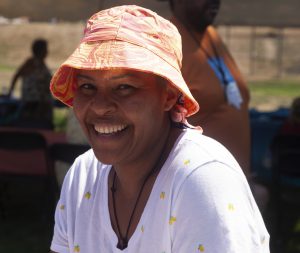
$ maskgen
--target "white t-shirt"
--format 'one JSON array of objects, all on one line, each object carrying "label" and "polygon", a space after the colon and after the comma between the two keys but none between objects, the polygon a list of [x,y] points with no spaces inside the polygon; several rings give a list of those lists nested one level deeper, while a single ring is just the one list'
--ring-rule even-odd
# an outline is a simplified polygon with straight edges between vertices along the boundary
[{"label": "white t-shirt", "polygon": [[244,174],[231,154],[219,143],[212,139],[202,135],[198,131],[187,129],[178,139],[155,181],[152,191],[136,229],[129,241],[127,248],[122,251],[117,248],[117,237],[111,226],[108,205],[108,177],[111,166],[102,164],[98,161],[91,150],[77,158],[67,175],[62,188],[61,197],[58,203],[55,218],[54,234],[50,250],[60,253],[80,252],[85,253],[188,253],[198,252],[213,253],[269,253],[269,236]]}]

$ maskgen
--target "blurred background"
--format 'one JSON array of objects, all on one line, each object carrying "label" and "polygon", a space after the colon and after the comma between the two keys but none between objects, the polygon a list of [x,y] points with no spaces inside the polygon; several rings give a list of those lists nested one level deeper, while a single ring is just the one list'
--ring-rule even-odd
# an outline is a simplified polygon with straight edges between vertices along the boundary
[{"label": "blurred background", "polygon": [[[223,40],[229,49],[242,73],[247,81],[251,95],[249,114],[251,119],[252,147],[251,160],[253,173],[257,175],[257,179],[268,187],[272,184],[272,160],[270,145],[277,131],[283,122],[289,115],[291,103],[296,97],[300,96],[300,20],[299,16],[300,0],[250,0],[246,1],[230,0],[223,0],[220,11],[215,24]],[[76,47],[81,38],[86,20],[94,13],[101,9],[123,4],[137,4],[152,9],[166,18],[171,17],[168,1],[150,0],[50,0],[0,0],[0,95],[4,96],[9,90],[10,84],[14,74],[18,68],[31,54],[30,48],[33,41],[38,38],[42,38],[48,41],[48,55],[45,62],[53,74],[58,67],[72,52]],[[30,194],[37,194],[36,197],[45,198],[37,195],[43,190],[43,185],[31,184],[31,187],[26,186],[17,192],[11,190],[8,195],[2,194],[7,188],[0,185],[0,201],[0,214],[2,204],[3,213],[0,217],[0,252],[48,252],[52,234],[53,219],[47,213],[36,211],[36,199],[30,197],[31,204],[26,204]],[[47,145],[66,142],[68,137],[67,126],[70,117],[68,109],[56,101],[53,113],[53,126],[49,129],[39,129],[47,140]],[[298,233],[298,237],[289,237],[284,248],[280,247],[281,238],[272,239],[272,252],[300,252],[300,212],[296,218],[285,223],[289,231]],[[276,203],[270,203],[268,209],[263,214],[270,232],[275,237],[275,229],[277,220]],[[9,127],[7,111],[0,102],[0,129]],[[20,98],[20,82],[19,80],[13,93],[14,100]],[[299,190],[300,186],[299,180],[294,184]],[[0,160],[3,165],[3,153]],[[14,202],[15,195],[19,198]],[[295,210],[293,205],[290,210]],[[288,213],[286,217],[292,217]],[[36,188],[39,192],[35,193]]]},{"label": "blurred background", "polygon": [[[224,0],[221,6],[220,12],[217,17],[216,24],[222,37],[249,83],[252,94],[251,107],[263,110],[273,110],[282,106],[287,108],[290,104],[290,96],[299,92],[300,62],[300,49],[298,45],[300,37],[300,20],[297,11],[300,4],[298,0],[278,0],[250,1]],[[0,53],[0,68],[1,88],[0,93],[5,93],[15,70],[30,53],[29,49],[32,41],[38,37],[42,37],[48,41],[49,53],[46,63],[54,72],[58,66],[75,48],[82,34],[85,21],[97,10],[121,4],[138,4],[154,10],[166,18],[170,16],[168,1],[148,0],[57,0],[50,1],[44,0],[29,0],[25,1],[15,0],[1,0],[0,5],[0,22],[1,26]]]}]

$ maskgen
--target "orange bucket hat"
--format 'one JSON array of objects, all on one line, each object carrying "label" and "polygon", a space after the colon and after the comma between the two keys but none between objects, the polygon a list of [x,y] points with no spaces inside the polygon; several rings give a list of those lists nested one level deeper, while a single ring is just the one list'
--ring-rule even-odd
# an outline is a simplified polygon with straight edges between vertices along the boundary
[{"label": "orange bucket hat", "polygon": [[92,16],[87,22],[83,37],[78,47],[68,59],[61,65],[52,78],[50,86],[53,95],[68,106],[72,107],[76,81],[76,77],[75,73],[76,69],[99,70],[114,68],[123,68],[152,73],[162,77],[168,80],[170,84],[177,88],[183,94],[183,106],[187,111],[186,116],[190,116],[199,110],[199,105],[193,97],[181,74],[182,50],[181,37],[177,29],[172,23],[150,10],[134,5],[124,5],[100,11]]}]

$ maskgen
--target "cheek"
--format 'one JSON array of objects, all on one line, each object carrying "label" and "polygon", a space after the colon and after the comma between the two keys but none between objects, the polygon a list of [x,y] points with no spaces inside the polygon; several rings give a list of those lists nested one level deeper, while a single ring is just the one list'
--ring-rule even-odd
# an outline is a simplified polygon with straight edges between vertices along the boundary
[{"label": "cheek", "polygon": [[75,94],[73,102],[73,110],[75,115],[79,122],[82,122],[87,109],[89,105],[87,100],[82,98],[83,97],[77,96]]},{"label": "cheek", "polygon": [[160,94],[156,94],[152,96],[147,95],[143,96],[142,95],[138,97],[124,101],[125,104],[126,102],[126,107],[133,111],[144,111],[153,110],[157,107],[160,107],[161,105],[160,100],[159,98]]},{"label": "cheek", "polygon": [[133,102],[127,104],[126,110],[127,108],[127,112],[131,111],[131,117],[138,121],[140,125],[151,125],[152,123],[157,124],[159,120],[160,121],[162,116],[165,112],[164,107],[160,100],[152,97],[153,98],[149,99],[145,98],[138,101],[131,101]]},{"label": "cheek", "polygon": [[144,100],[138,101],[140,100],[129,100],[119,104],[119,107],[122,112],[129,118],[134,121],[137,119],[138,119],[144,115],[142,114],[147,114],[147,107],[144,105],[146,104]]}]

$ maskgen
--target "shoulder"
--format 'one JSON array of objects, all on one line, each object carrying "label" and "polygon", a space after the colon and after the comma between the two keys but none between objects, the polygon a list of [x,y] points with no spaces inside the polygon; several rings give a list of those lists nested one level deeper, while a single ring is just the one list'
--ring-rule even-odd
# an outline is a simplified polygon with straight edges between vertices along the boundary
[{"label": "shoulder", "polygon": [[220,44],[218,43],[223,44],[224,44],[218,32],[217,28],[213,27],[215,26],[209,25],[211,26],[208,26],[205,32],[205,36],[209,36],[214,42],[215,43]]},{"label": "shoulder", "polygon": [[[194,130],[188,130],[177,144],[172,154],[174,157],[172,165],[172,169],[174,170],[174,185],[176,189],[175,192],[180,192],[184,186],[188,191],[197,189],[204,192],[208,190],[215,191],[219,187],[231,186],[235,187],[243,185],[247,185],[247,181],[238,163],[229,151],[221,144],[217,141],[209,137],[203,135]],[[230,183],[234,181],[237,181],[237,186]]]},{"label": "shoulder", "polygon": [[231,209],[238,208],[241,212],[248,212],[249,216],[253,215],[257,208],[248,183],[246,178],[239,165],[231,154],[223,145],[211,138],[191,132],[184,139],[181,143],[181,148],[184,156],[188,156],[182,166],[178,166],[174,173],[172,202],[175,209],[188,208],[193,212],[198,212],[201,210],[208,215],[215,217]]},{"label": "shoulder", "polygon": [[215,36],[219,37],[217,30],[214,26],[210,25],[206,28],[206,33],[209,33],[207,34]]},{"label": "shoulder", "polygon": [[94,169],[95,163],[97,163],[98,162],[96,158],[92,149],[89,149],[89,150],[82,154],[77,157],[74,162],[71,168],[71,172],[76,173],[88,173],[92,170]]},{"label": "shoulder", "polygon": [[[171,202],[171,212],[172,224],[171,231],[175,245],[179,248],[178,252],[183,252],[192,245],[197,245],[199,237],[203,246],[210,252],[218,252],[221,250],[228,252],[253,252],[259,248],[260,240],[266,238],[267,242],[268,235],[261,216],[252,194],[246,178],[238,164],[228,150],[218,142],[213,139],[200,134],[195,131],[188,130],[186,134],[181,138],[174,150],[175,158],[174,167],[169,168],[173,171]],[[240,241],[243,241],[243,246],[240,245]]]},{"label": "shoulder", "polygon": [[[260,246],[260,242],[268,239],[268,233],[265,226],[246,179],[236,168],[226,163],[218,161],[211,161],[201,166],[193,169],[189,174],[185,176],[184,180],[174,187],[171,210],[172,218],[176,221],[172,229],[173,237],[181,239],[185,237],[189,244],[194,243],[200,239],[204,246],[210,252],[219,252],[221,249],[227,252],[256,252]],[[243,240],[243,246],[239,243]],[[187,238],[186,231],[189,231]]]},{"label": "shoulder", "polygon": [[108,165],[103,164],[98,161],[94,154],[93,150],[91,149],[76,158],[65,177],[63,185],[63,190],[66,189],[77,191],[76,189],[85,187],[86,185],[90,185],[95,184],[96,180],[99,175],[103,174]]},{"label": "shoulder", "polygon": [[186,157],[184,158],[189,159],[189,163],[194,165],[194,167],[198,167],[209,162],[215,161],[222,163],[227,164],[232,167],[239,167],[239,166],[232,154],[222,144],[216,140],[200,133],[199,131],[191,129],[187,129],[178,142],[174,148],[174,152],[181,157]]},{"label": "shoulder", "polygon": [[18,71],[20,75],[25,75],[29,73],[34,67],[34,59],[32,58],[28,58],[20,67]]}]

